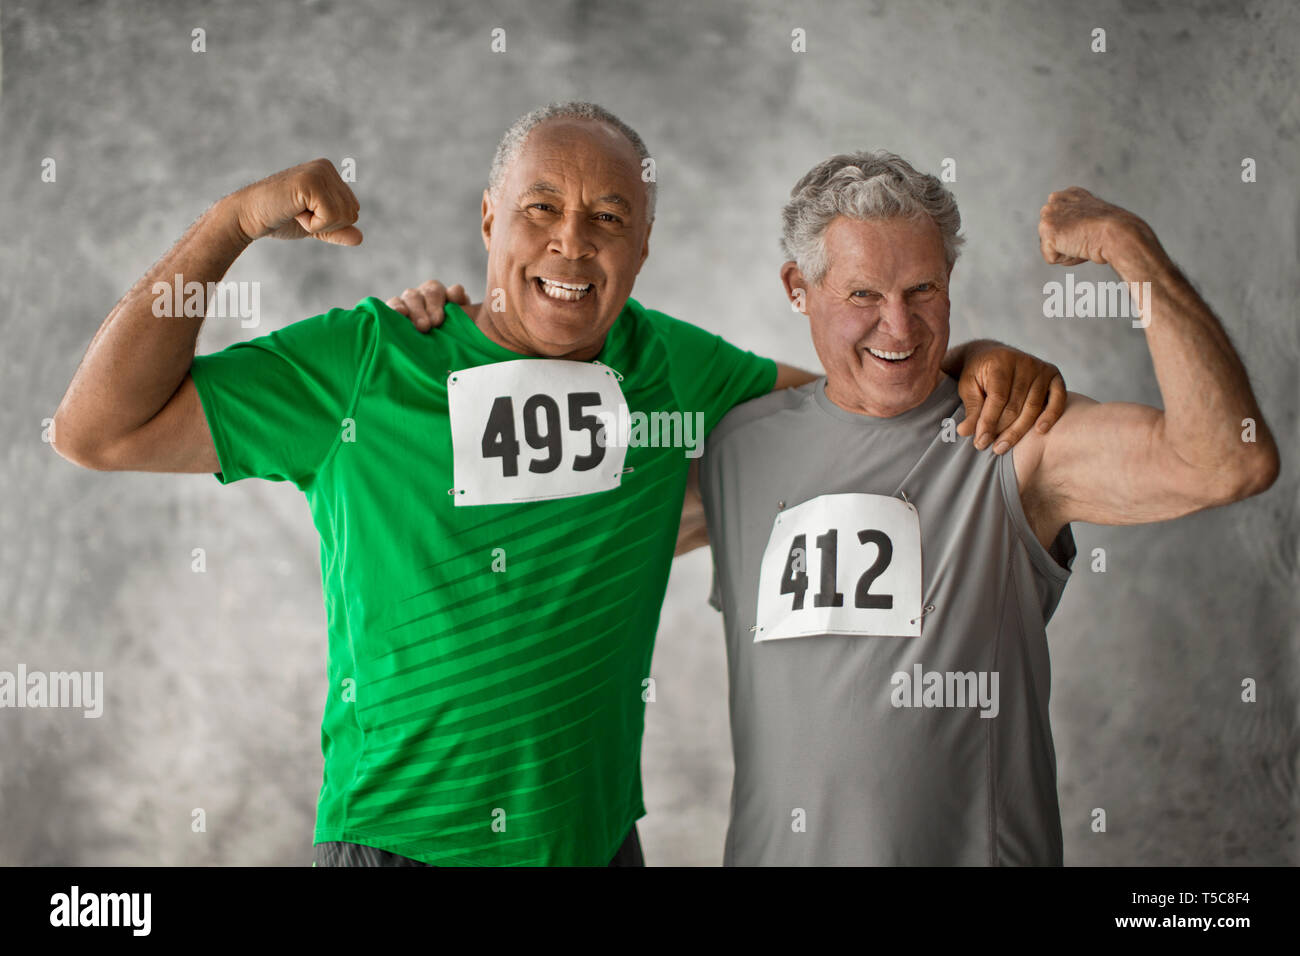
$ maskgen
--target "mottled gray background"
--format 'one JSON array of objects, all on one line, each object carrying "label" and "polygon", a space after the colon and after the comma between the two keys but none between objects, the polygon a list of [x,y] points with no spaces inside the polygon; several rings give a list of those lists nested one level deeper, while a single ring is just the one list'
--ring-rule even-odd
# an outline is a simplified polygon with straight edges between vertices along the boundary
[{"label": "mottled gray background", "polygon": [[[292,486],[248,481],[225,489],[210,477],[88,473],[60,460],[40,437],[94,330],[116,300],[214,198],[276,170],[318,156],[357,159],[364,246],[259,242],[229,278],[263,281],[263,327],[213,320],[199,344],[204,352],[374,293],[385,297],[430,276],[465,281],[481,296],[484,256],[478,232],[479,195],[497,136],[519,114],[550,99],[595,98],[641,130],[657,161],[661,196],[651,255],[634,294],[757,351],[816,369],[809,337],[779,291],[778,208],[798,175],[835,150],[887,146],[930,172],[951,156],[969,244],[954,274],[953,337],[995,336],[1055,360],[1072,388],[1102,399],[1159,402],[1142,334],[1117,321],[1042,319],[1042,283],[1061,276],[1037,256],[1036,215],[1050,190],[1078,183],[1144,216],[1225,320],[1283,449],[1283,477],[1266,495],[1236,506],[1145,529],[1075,526],[1082,557],[1050,629],[1054,678],[1052,709],[1068,864],[1295,864],[1300,746],[1297,724],[1297,295],[1300,15],[1292,2],[1113,3],[591,2],[102,2],[0,0],[3,88],[0,98],[0,501],[0,669],[104,670],[109,700],[99,721],[66,711],[0,710],[0,864],[304,864],[310,861],[325,675],[325,635],[315,534],[303,499]],[[677,561],[661,625],[643,763],[649,814],[640,824],[649,864],[720,863],[730,779],[721,621],[707,605],[708,554]],[[1243,677],[1259,681],[1258,703],[1238,701]],[[1089,832],[1091,808],[1107,810],[1108,833]],[[1106,28],[1108,53],[1089,52],[1092,28]],[[1107,549],[1107,573],[1087,570],[1094,547]],[[492,28],[507,30],[507,53],[489,52]],[[1240,161],[1255,158],[1259,182],[1241,183]],[[208,53],[190,52],[192,28],[206,29]],[[206,548],[208,572],[191,573],[192,548]],[[40,181],[42,158],[57,160],[57,183]],[[207,833],[190,832],[194,807],[206,809]],[[793,28],[807,30],[807,53],[791,52]]]}]

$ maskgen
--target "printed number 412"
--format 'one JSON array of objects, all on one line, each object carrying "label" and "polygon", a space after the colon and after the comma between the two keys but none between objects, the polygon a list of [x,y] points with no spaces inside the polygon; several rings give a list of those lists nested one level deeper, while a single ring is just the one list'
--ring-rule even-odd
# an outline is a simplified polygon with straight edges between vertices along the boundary
[{"label": "printed number 412", "polygon": [[[878,552],[875,561],[859,578],[855,590],[854,607],[868,609],[892,609],[893,595],[869,593],[871,585],[888,567],[892,559],[893,547],[890,538],[881,530],[868,529],[857,532],[859,543],[877,545]],[[837,529],[830,529],[815,539],[816,546],[821,551],[820,572],[820,589],[814,596],[814,607],[842,607],[845,596],[836,590],[837,580]],[[792,611],[803,609],[805,595],[809,582],[806,566],[807,556],[806,535],[800,533],[792,542],[781,580],[780,594],[794,594]]]}]

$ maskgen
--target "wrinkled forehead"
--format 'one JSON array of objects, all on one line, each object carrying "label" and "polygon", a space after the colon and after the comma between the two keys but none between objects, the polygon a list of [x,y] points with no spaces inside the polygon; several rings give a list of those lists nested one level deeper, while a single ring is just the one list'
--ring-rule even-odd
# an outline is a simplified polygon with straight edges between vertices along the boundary
[{"label": "wrinkled forehead", "polygon": [[828,273],[841,277],[852,276],[878,283],[925,281],[947,275],[947,265],[942,235],[937,225],[927,216],[911,218],[860,219],[838,215],[827,228],[824,236]]},{"label": "wrinkled forehead", "polygon": [[644,210],[646,199],[646,185],[642,180],[640,159],[632,144],[617,130],[603,123],[587,120],[556,119],[542,123],[530,132],[505,178],[507,192],[517,195],[540,182],[566,193],[579,193],[585,197],[617,195]]}]

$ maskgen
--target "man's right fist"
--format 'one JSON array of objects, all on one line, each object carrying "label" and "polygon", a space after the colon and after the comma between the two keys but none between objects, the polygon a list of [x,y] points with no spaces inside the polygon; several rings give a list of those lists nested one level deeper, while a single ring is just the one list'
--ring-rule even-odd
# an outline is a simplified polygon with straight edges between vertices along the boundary
[{"label": "man's right fist", "polygon": [[267,236],[284,239],[298,239],[310,236],[331,243],[354,246],[362,242],[362,233],[353,224],[358,218],[359,204],[354,194],[327,159],[317,159],[279,172],[232,193],[227,199],[232,203],[242,235],[250,242]]}]

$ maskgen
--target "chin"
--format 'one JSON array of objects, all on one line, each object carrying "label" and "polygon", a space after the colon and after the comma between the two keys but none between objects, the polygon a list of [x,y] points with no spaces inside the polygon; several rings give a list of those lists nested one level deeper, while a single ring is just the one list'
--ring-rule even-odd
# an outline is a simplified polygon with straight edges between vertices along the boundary
[{"label": "chin", "polygon": [[889,409],[889,417],[901,414],[923,403],[933,391],[937,383],[937,377],[924,375],[910,376],[906,380],[891,379],[868,373],[859,380],[864,396],[870,396],[878,407]]}]

